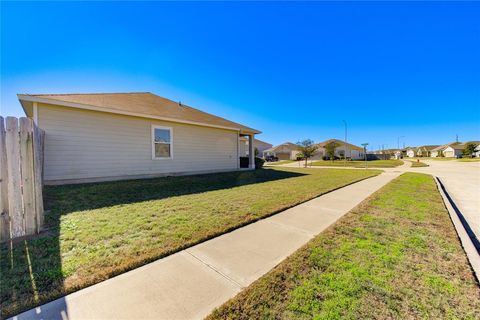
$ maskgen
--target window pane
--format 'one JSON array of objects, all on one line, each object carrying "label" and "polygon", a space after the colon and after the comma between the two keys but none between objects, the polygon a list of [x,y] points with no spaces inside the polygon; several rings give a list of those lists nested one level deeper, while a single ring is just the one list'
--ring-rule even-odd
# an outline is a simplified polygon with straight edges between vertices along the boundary
[{"label": "window pane", "polygon": [[166,129],[158,129],[156,128],[154,132],[155,138],[155,142],[157,142],[170,143],[170,130]]},{"label": "window pane", "polygon": [[159,158],[164,157],[168,158],[169,156],[170,158],[170,144],[156,143],[155,144],[155,157]]}]

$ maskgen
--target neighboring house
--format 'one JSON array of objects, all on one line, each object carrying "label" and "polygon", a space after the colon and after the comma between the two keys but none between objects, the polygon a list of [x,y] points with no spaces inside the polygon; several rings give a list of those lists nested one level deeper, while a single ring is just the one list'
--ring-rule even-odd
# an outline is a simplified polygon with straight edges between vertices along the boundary
[{"label": "neighboring house", "polygon": [[475,151],[474,156],[476,157],[480,157],[480,145],[479,143],[475,149]]},{"label": "neighboring house", "polygon": [[468,143],[478,144],[476,145],[480,144],[480,141],[469,141],[464,143],[457,142],[453,142],[440,146],[437,147],[431,150],[431,157],[453,157],[458,158],[463,156],[463,153]]},{"label": "neighboring house", "polygon": [[430,157],[433,150],[440,146],[436,145],[422,145],[424,146],[414,147],[410,147],[406,149],[406,156],[411,158],[416,157]]},{"label": "neighboring house", "polygon": [[380,150],[377,150],[370,153],[376,155],[378,159],[386,160],[391,159],[399,159],[402,157],[402,153],[401,150],[393,149],[384,149]]},{"label": "neighboring house", "polygon": [[402,155],[402,150],[395,150],[393,154],[393,157],[390,159],[394,159],[398,160],[404,157]]},{"label": "neighboring house", "polygon": [[412,147],[413,148],[408,148],[406,152],[407,157],[408,157],[412,158],[416,156],[416,148]]},{"label": "neighboring house", "polygon": [[273,145],[269,143],[256,139],[254,139],[254,149],[255,147],[258,151],[258,155],[260,156],[264,154],[263,153],[264,151],[273,147]]},{"label": "neighboring house", "polygon": [[454,142],[447,145],[445,145],[445,147],[442,152],[444,157],[452,157],[457,158],[462,156],[465,145],[458,142]]},{"label": "neighboring house", "polygon": [[[44,178],[46,184],[75,183],[150,177],[236,170],[240,169],[239,152],[240,139],[247,137],[251,142],[260,131],[248,127],[150,93],[108,93],[106,94],[51,94],[41,95],[19,94],[18,97],[27,116],[33,119],[38,126],[45,131],[44,156]],[[254,168],[253,145],[249,163],[249,168]]]},{"label": "neighboring house", "polygon": [[[254,139],[254,150],[257,149],[258,151],[258,156],[260,157],[263,155],[263,151],[268,150],[266,149],[272,148],[272,144],[256,139]],[[240,156],[248,156],[249,154],[249,142],[247,138],[242,137],[241,139],[240,137]]]},{"label": "neighboring house", "polygon": [[354,160],[364,159],[364,148],[349,143],[345,143],[344,141],[337,139],[330,139],[317,144],[318,149],[317,149],[316,153],[312,158],[313,160],[317,159],[321,159],[325,156],[327,156],[326,150],[325,146],[333,142],[337,144],[337,148],[335,150],[335,156],[341,158],[345,157],[350,158]]},{"label": "neighboring house", "polygon": [[437,145],[426,145],[416,148],[416,156],[419,157],[429,157],[431,156],[431,152],[438,147],[440,147]]},{"label": "neighboring house", "polygon": [[296,160],[298,152],[298,147],[297,145],[290,142],[286,142],[286,143],[281,144],[265,150],[263,152],[263,156],[265,157],[270,156],[274,156],[278,158],[280,160]]},{"label": "neighboring house", "polygon": [[441,145],[443,146],[439,146],[431,150],[430,155],[430,157],[439,157],[443,156],[443,150],[445,149],[445,145]]},{"label": "neighboring house", "polygon": [[[468,141],[462,144],[463,148],[462,153],[463,156],[463,150],[465,150],[468,144],[471,144],[476,145],[475,151],[472,156],[474,157],[478,157],[479,153],[479,151],[480,141]],[[471,157],[469,154],[467,157]]]}]

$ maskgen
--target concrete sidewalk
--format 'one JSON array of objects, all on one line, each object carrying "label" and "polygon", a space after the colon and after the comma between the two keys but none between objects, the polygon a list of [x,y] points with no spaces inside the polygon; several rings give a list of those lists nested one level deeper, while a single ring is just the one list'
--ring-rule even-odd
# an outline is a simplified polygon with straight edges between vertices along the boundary
[{"label": "concrete sidewalk", "polygon": [[180,319],[201,319],[267,272],[349,211],[374,192],[399,175],[401,172],[387,172],[380,175],[337,190],[275,215],[154,262],[18,315],[13,319]]}]

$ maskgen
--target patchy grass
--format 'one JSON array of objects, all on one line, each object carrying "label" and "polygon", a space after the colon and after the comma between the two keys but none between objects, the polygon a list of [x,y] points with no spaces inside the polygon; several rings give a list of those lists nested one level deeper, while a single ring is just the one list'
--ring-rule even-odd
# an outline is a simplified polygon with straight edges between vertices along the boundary
[{"label": "patchy grass", "polygon": [[293,160],[280,160],[282,161],[270,162],[266,162],[265,165],[272,166],[282,165],[292,163],[297,161]]},{"label": "patchy grass", "polygon": [[474,158],[461,158],[457,160],[460,162],[480,162],[480,158],[478,157]]},{"label": "patchy grass", "polygon": [[365,171],[332,169],[326,170],[270,168],[259,170],[207,175],[189,176],[65,186],[45,187],[45,206],[50,211],[46,216],[47,232],[37,237],[15,244],[12,252],[6,245],[2,245],[0,253],[0,306],[2,318],[8,316],[109,278],[113,276],[233,229],[313,198],[331,190],[380,173],[377,169]]},{"label": "patchy grass", "polygon": [[[403,164],[403,161],[399,160],[372,160],[367,162],[367,168],[390,168],[399,166]],[[328,166],[341,167],[345,166],[345,162],[343,160],[329,161],[322,160],[320,161],[316,161],[311,164],[314,166]],[[346,164],[347,167],[361,168],[365,168],[365,161],[357,160],[353,160],[351,161],[347,161]]]},{"label": "patchy grass", "polygon": [[428,167],[429,165],[423,162],[419,161],[415,161],[417,160],[413,161],[409,161],[412,163],[411,167]]},{"label": "patchy grass", "polygon": [[209,316],[209,320],[216,319],[477,319],[480,314],[480,291],[444,205],[431,176],[417,173],[406,173],[381,189],[327,230],[316,237],[306,245]]}]

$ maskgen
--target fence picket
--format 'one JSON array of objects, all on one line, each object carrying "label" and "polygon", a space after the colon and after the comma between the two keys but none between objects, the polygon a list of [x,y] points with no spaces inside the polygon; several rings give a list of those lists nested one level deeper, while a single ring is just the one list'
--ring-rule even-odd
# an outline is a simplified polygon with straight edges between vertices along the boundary
[{"label": "fence picket", "polygon": [[34,181],[35,201],[35,205],[37,220],[37,232],[40,232],[44,222],[43,192],[42,190],[43,184],[43,158],[44,134],[43,130],[39,129],[34,123],[33,125],[33,142],[34,152],[33,156],[34,166]]},{"label": "fence picket", "polygon": [[21,172],[21,178],[23,189],[23,203],[25,226],[25,235],[33,234],[37,231],[36,220],[37,220],[35,206],[34,177],[33,141],[33,127],[32,120],[27,118],[21,117],[19,122],[20,126],[20,140]]},{"label": "fence picket", "polygon": [[8,195],[9,213],[11,221],[11,238],[19,237],[25,235],[23,214],[22,193],[20,182],[21,181],[20,172],[20,158],[18,124],[17,118],[13,117],[6,117],[6,143],[7,159],[8,181]]},{"label": "fence picket", "polygon": [[10,237],[10,221],[8,211],[8,189],[7,164],[7,158],[5,142],[5,131],[4,118],[0,116],[0,241],[7,241]]}]

